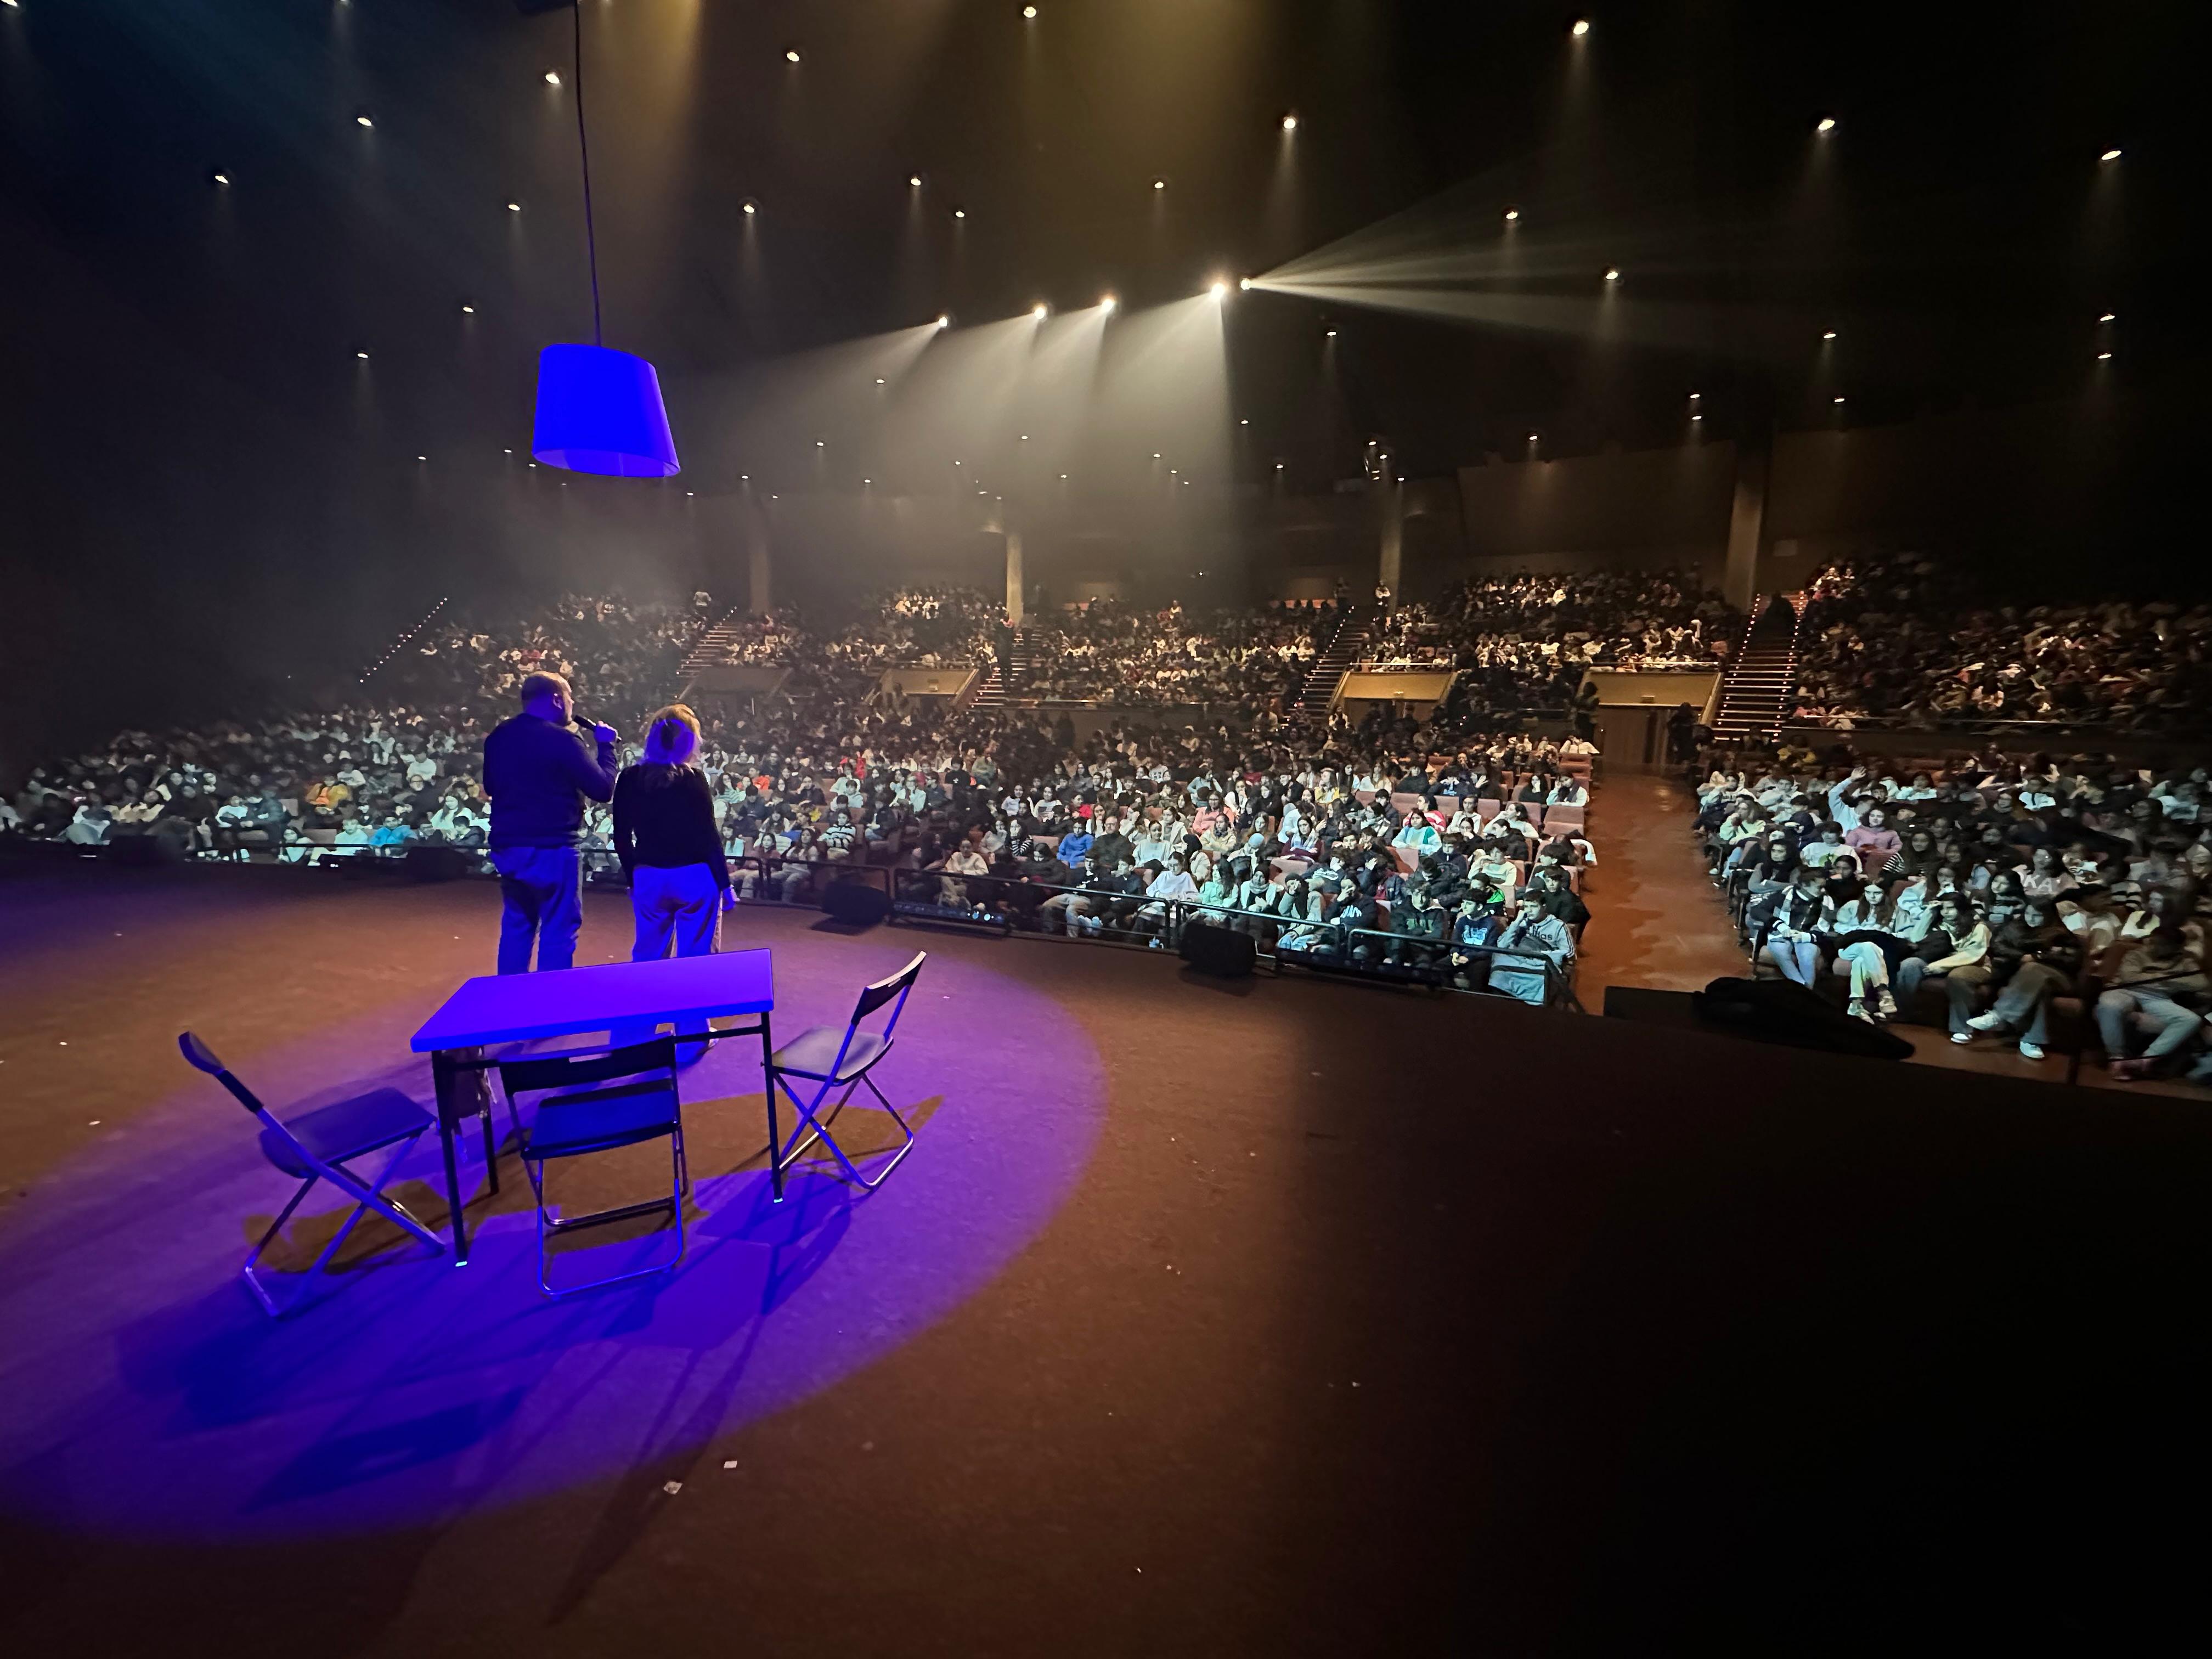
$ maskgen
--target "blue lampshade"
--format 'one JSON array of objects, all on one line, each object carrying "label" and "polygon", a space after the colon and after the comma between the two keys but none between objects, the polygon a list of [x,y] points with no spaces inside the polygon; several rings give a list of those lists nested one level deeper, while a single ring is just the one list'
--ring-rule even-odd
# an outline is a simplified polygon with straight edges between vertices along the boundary
[{"label": "blue lampshade", "polygon": [[607,347],[556,343],[541,351],[532,453],[542,464],[581,472],[621,477],[662,477],[677,474],[680,467],[654,368],[643,358]]}]

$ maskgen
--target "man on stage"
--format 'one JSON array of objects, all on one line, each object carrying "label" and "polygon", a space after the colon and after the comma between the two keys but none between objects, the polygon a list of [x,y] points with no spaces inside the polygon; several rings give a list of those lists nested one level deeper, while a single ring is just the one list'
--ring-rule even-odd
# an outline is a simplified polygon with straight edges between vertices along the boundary
[{"label": "man on stage", "polygon": [[617,732],[603,724],[594,726],[595,757],[572,728],[571,689],[557,673],[532,672],[520,684],[522,712],[501,722],[484,740],[483,784],[492,803],[489,841],[492,862],[501,876],[503,910],[497,967],[500,975],[529,972],[534,939],[539,970],[571,968],[580,924],[581,856],[579,850],[586,797],[603,803],[611,799],[617,774]]}]

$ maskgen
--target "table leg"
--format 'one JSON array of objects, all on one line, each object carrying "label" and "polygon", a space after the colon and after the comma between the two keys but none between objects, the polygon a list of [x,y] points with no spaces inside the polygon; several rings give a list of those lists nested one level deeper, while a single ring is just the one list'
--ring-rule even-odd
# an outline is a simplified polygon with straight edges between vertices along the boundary
[{"label": "table leg", "polygon": [[437,1051],[433,1054],[434,1084],[456,1267],[467,1264],[468,1242],[455,1139],[462,1115],[461,1067],[455,1062],[455,1051]]},{"label": "table leg", "polygon": [[770,1067],[773,1048],[769,1013],[763,1012],[760,1017],[759,1031],[761,1042],[771,1168],[772,1200],[781,1204],[784,1196],[784,1184],[781,1151],[780,1128],[775,1081]]}]

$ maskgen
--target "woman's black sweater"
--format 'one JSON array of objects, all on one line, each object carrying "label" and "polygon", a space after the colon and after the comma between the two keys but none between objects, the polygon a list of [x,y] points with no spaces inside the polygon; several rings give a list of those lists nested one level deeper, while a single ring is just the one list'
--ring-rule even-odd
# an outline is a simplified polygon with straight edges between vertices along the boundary
[{"label": "woman's black sweater", "polygon": [[719,886],[728,886],[727,866],[709,789],[702,773],[692,767],[641,763],[625,767],[616,781],[612,801],[615,848],[627,874],[638,866],[672,868],[696,864],[708,865]]}]

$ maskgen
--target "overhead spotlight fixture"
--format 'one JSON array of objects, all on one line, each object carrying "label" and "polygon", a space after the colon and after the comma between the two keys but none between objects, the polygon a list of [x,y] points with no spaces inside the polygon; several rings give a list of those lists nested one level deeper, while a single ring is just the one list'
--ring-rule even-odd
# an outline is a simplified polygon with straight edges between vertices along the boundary
[{"label": "overhead spotlight fixture", "polygon": [[863,478],[863,483],[864,487],[872,487],[872,478]]},{"label": "overhead spotlight fixture", "polygon": [[1510,223],[1516,222],[1521,216],[1518,208],[1510,207],[1505,210],[1503,216],[1505,222]]},{"label": "overhead spotlight fixture", "polygon": [[1021,441],[1029,441],[1029,436],[1026,433],[1018,434],[1018,440]]},{"label": "overhead spotlight fixture", "polygon": [[548,70],[543,77],[547,85],[557,88],[562,84],[561,78],[556,71]]},{"label": "overhead spotlight fixture", "polygon": [[1279,460],[1274,465],[1274,469],[1278,471],[1282,471],[1285,469],[1286,463]]},{"label": "overhead spotlight fixture", "polygon": [[1701,392],[1693,392],[1688,395],[1689,400],[1693,403],[1700,402],[1702,396]]},{"label": "overhead spotlight fixture", "polygon": [[1337,337],[1338,331],[1332,327],[1324,331],[1324,337],[1332,339]]},{"label": "overhead spotlight fixture", "polygon": [[1608,266],[1604,273],[1604,280],[1608,283],[1616,283],[1620,278],[1620,273],[1617,268]]},{"label": "overhead spotlight fixture", "polygon": [[1571,25],[1571,33],[1577,38],[1587,36],[1590,30],[1590,22],[1586,19],[1578,19]]},{"label": "overhead spotlight fixture", "polygon": [[2108,312],[2100,315],[2097,321],[2101,325],[2108,325],[2113,323],[2116,319],[2116,314]]},{"label": "overhead spotlight fixture", "polygon": [[506,204],[507,210],[511,213],[518,213],[522,210],[519,202],[510,201]]},{"label": "overhead spotlight fixture", "polygon": [[1239,279],[1238,285],[1240,291],[1249,291],[1253,286],[1252,279],[1248,276]]},{"label": "overhead spotlight fixture", "polygon": [[886,384],[886,380],[884,377],[875,377],[874,383],[878,386],[882,386]]},{"label": "overhead spotlight fixture", "polygon": [[1157,460],[1163,458],[1161,453],[1158,452],[1153,452],[1151,459]]},{"label": "overhead spotlight fixture", "polygon": [[1843,396],[1839,395],[1833,398],[1832,401],[1834,405],[1841,405],[1846,401]]},{"label": "overhead spotlight fixture", "polygon": [[1240,426],[1249,426],[1249,418],[1240,418],[1239,422]]},{"label": "overhead spotlight fixture", "polygon": [[1058,476],[1060,481],[1066,481],[1070,476],[1064,473]]},{"label": "overhead spotlight fixture", "polygon": [[948,327],[951,320],[948,314],[940,314],[936,320],[935,326],[939,329]]},{"label": "overhead spotlight fixture", "polygon": [[227,173],[221,172],[216,172],[211,174],[212,182],[218,185],[228,186],[231,181]]},{"label": "overhead spotlight fixture", "polygon": [[1825,134],[1832,131],[1837,124],[1834,118],[1824,116],[1817,121],[1815,129],[1817,133]]},{"label": "overhead spotlight fixture", "polygon": [[1284,113],[1280,121],[1281,130],[1286,133],[1295,131],[1298,125],[1298,118],[1294,112]]},{"label": "overhead spotlight fixture", "polygon": [[2113,354],[2109,351],[2104,351],[2097,354],[2097,361],[2102,362],[2110,360]]},{"label": "overhead spotlight fixture", "polygon": [[1023,6],[1022,15],[1026,20],[1034,20],[1037,15],[1037,8],[1033,4]]},{"label": "overhead spotlight fixture", "polygon": [[1224,298],[1228,289],[1228,285],[1225,281],[1218,280],[1210,285],[1209,292],[1212,297],[1218,301]]},{"label": "overhead spotlight fixture", "polygon": [[1109,294],[1102,297],[1099,307],[1103,312],[1111,313],[1116,309],[1117,301],[1115,296]]},{"label": "overhead spotlight fixture", "polygon": [[1048,314],[1048,307],[1041,301],[1032,308],[1031,315],[1034,319],[1040,321],[1043,320]]},{"label": "overhead spotlight fixture", "polygon": [[918,188],[921,187],[923,181],[920,174],[916,173],[909,175],[908,181],[910,187]]},{"label": "overhead spotlight fixture", "polygon": [[2100,161],[2110,163],[2120,158],[2123,153],[2119,148],[2110,148],[2100,155]]},{"label": "overhead spotlight fixture", "polygon": [[1156,191],[1165,190],[1165,179],[1156,178],[1152,182],[1152,187]]},{"label": "overhead spotlight fixture", "polygon": [[787,62],[795,64],[801,61],[801,54],[796,47],[787,48],[785,56]]},{"label": "overhead spotlight fixture", "polygon": [[963,220],[966,216],[964,208],[956,207],[952,211],[952,216],[957,220]]},{"label": "overhead spotlight fixture", "polygon": [[358,125],[365,129],[373,128],[373,121],[368,112],[363,112],[356,115],[356,119]]},{"label": "overhead spotlight fixture", "polygon": [[757,210],[757,205],[754,201],[748,199],[742,204],[742,212],[748,216],[755,215]]},{"label": "overhead spotlight fixture", "polygon": [[472,304],[463,302],[460,307],[460,310],[464,314],[473,315],[475,312],[475,308]]},{"label": "overhead spotlight fixture", "polygon": [[356,356],[357,360],[365,362],[368,360],[369,355],[366,350],[357,350]]},{"label": "overhead spotlight fixture", "polygon": [[503,453],[510,456],[514,453],[511,447],[507,447],[503,449]]},{"label": "overhead spotlight fixture", "polygon": [[419,454],[416,458],[418,462],[427,462],[427,454]]},{"label": "overhead spotlight fixture", "polygon": [[1824,342],[1832,342],[1837,337],[1837,331],[1832,329],[1823,331],[1821,337]]},{"label": "overhead spotlight fixture", "polygon": [[696,497],[696,491],[686,490],[687,498],[691,498]]},{"label": "overhead spotlight fixture", "polygon": [[1700,422],[1705,418],[1702,413],[1692,413],[1689,418],[1693,422]]},{"label": "overhead spotlight fixture", "polygon": [[1528,441],[1531,444],[1534,444],[1540,441],[1540,434],[1533,432],[1528,434]]},{"label": "overhead spotlight fixture", "polygon": [[818,448],[825,447],[825,441],[817,440],[816,446]]}]

